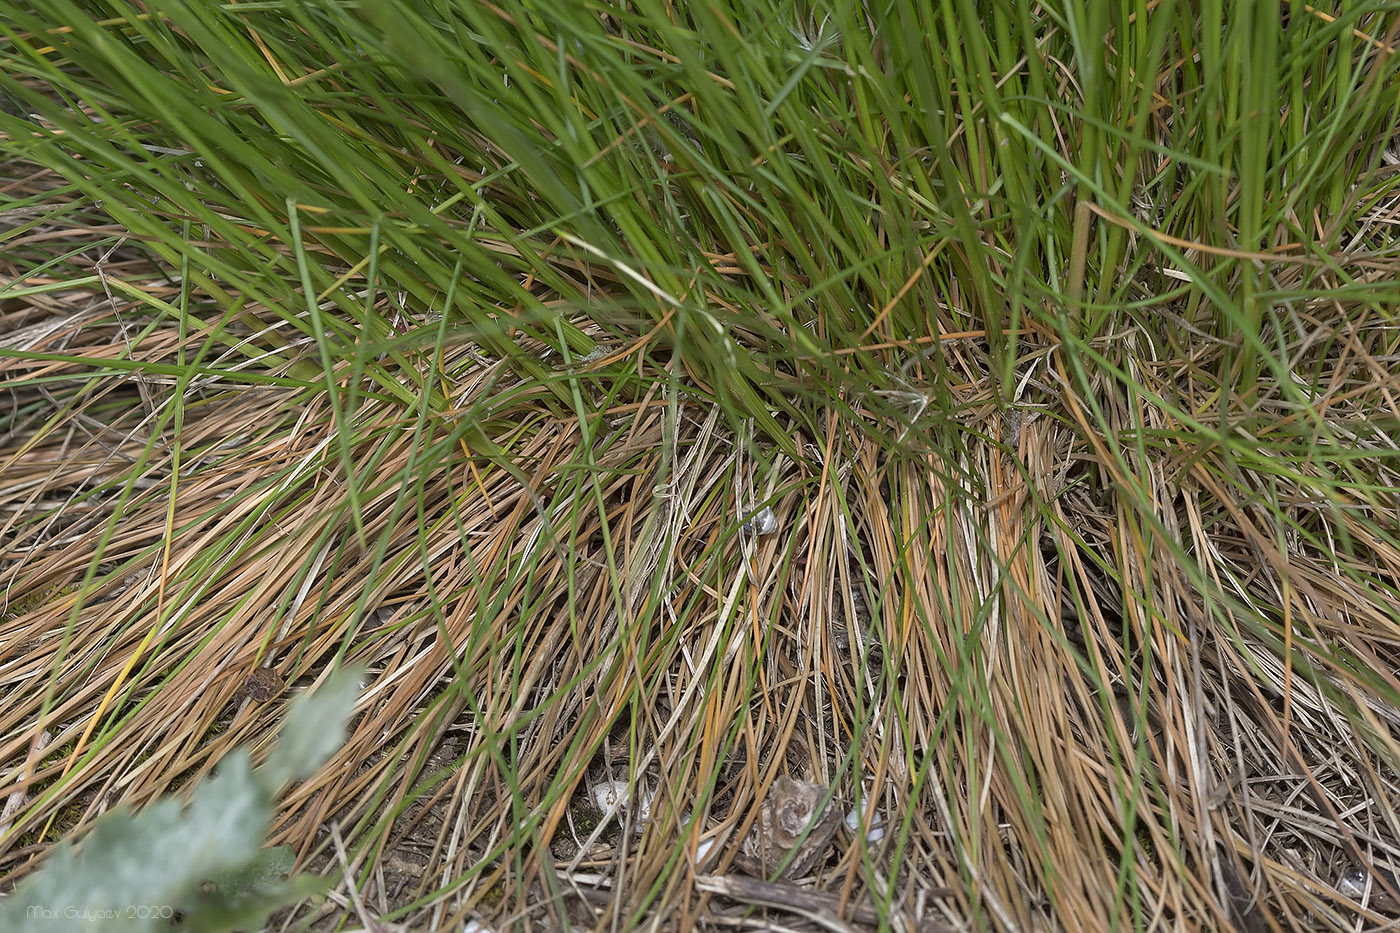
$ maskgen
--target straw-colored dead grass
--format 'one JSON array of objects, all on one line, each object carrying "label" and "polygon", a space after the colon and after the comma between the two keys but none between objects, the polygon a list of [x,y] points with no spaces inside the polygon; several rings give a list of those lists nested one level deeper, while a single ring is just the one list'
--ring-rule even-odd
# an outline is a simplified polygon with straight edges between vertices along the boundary
[{"label": "straw-colored dead grass", "polygon": [[[447,928],[477,916],[498,928],[584,926],[852,928],[887,914],[898,929],[1108,930],[1144,916],[1160,929],[1352,928],[1391,917],[1395,903],[1394,731],[1400,709],[1361,688],[1347,670],[1397,671],[1396,553],[1372,531],[1394,528],[1394,496],[1327,497],[1334,458],[1308,465],[1317,487],[1287,486],[1233,449],[1178,443],[1170,416],[1100,380],[1098,398],[1077,396],[1051,342],[1026,341],[1044,392],[1039,406],[997,415],[981,376],[979,343],[949,347],[965,378],[965,423],[914,421],[909,452],[891,453],[868,424],[824,412],[817,437],[793,428],[799,460],[741,442],[698,395],[653,391],[580,421],[470,346],[451,347],[404,384],[446,382],[455,406],[489,390],[496,417],[481,425],[532,487],[452,433],[457,415],[368,393],[347,414],[363,529],[356,530],[333,417],[320,390],[211,380],[188,389],[180,430],[165,421],[173,380],[0,354],[0,393],[25,414],[0,441],[0,789],[8,797],[0,863],[10,885],[33,869],[58,831],[79,833],[118,799],[142,804],[207,774],[234,745],[266,746],[294,689],[315,684],[337,659],[365,662],[372,672],[347,743],[316,776],[285,795],[271,841],[291,843],[306,866],[341,873],[332,839],[347,842],[359,907],[340,888],[319,914],[380,916],[410,904],[404,928]],[[73,357],[171,362],[182,338],[172,325],[117,307],[98,288],[7,305],[0,327],[5,346]],[[841,826],[800,877],[763,882],[739,870],[763,802],[782,775],[828,787],[842,815],[859,799],[869,834]],[[1394,387],[1371,337],[1347,336],[1327,420],[1357,451],[1385,439],[1374,407]],[[1202,359],[1145,366],[1137,376],[1200,414],[1216,405]],[[619,832],[582,803],[603,780],[628,782],[651,803]],[[1246,431],[1299,430],[1297,414],[1264,401]],[[779,530],[760,538],[739,529],[764,500],[772,502]],[[1342,567],[1315,544],[1349,535],[1353,567]],[[1115,439],[1091,427],[1091,402],[1124,426]],[[1160,426],[1161,437],[1130,438],[1133,423]]]}]

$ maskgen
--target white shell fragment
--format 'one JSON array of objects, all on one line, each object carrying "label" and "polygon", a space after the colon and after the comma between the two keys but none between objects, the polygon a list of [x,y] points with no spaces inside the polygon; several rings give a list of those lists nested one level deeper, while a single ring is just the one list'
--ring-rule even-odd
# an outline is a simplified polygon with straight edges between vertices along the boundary
[{"label": "white shell fragment", "polygon": [[775,533],[778,529],[778,522],[772,507],[766,506],[748,522],[744,523],[742,530],[751,535],[764,536]]},{"label": "white shell fragment", "polygon": [[694,858],[694,863],[697,867],[703,865],[709,855],[714,848],[716,841],[712,838],[705,838],[698,841]]},{"label": "white shell fragment", "polygon": [[[614,817],[625,811],[631,802],[628,782],[624,780],[606,780],[593,785],[590,789],[591,795],[599,810],[607,817]],[[655,791],[648,787],[641,787],[639,795],[639,805],[635,814],[635,831],[640,832],[649,819]]]},{"label": "white shell fragment", "polygon": [[1338,892],[1347,897],[1384,910],[1394,909],[1395,902],[1388,892],[1387,887],[1400,887],[1400,882],[1390,870],[1377,866],[1370,872],[1353,862],[1336,885]]},{"label": "white shell fragment", "polygon": [[[865,835],[867,842],[874,843],[883,839],[885,832],[882,815],[877,811],[872,817]],[[862,815],[859,806],[850,810],[844,819],[847,827],[853,834],[859,832]]]}]

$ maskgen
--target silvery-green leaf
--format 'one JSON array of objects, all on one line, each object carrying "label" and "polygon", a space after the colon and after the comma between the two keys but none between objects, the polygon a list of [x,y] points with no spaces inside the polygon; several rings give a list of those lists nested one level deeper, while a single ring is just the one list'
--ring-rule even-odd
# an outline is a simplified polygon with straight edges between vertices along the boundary
[{"label": "silvery-green leaf", "polygon": [[293,701],[276,747],[261,770],[261,775],[273,789],[279,789],[290,781],[303,779],[311,773],[342,744],[345,728],[359,693],[363,670],[347,669],[334,675],[316,690]]}]

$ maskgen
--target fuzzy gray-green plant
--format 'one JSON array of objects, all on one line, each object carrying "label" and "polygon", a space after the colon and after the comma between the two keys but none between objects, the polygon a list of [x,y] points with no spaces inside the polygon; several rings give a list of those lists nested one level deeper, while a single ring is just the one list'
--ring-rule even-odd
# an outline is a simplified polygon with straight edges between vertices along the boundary
[{"label": "fuzzy gray-green plant", "polygon": [[0,929],[8,931],[131,931],[186,929],[204,932],[259,928],[274,909],[300,901],[324,886],[318,877],[291,878],[292,858],[290,846],[262,848],[278,791],[289,781],[304,779],[339,746],[359,688],[360,672],[346,671],[335,676],[320,689],[294,702],[276,748],[263,767],[253,770],[249,755],[241,749],[222,761],[218,774],[197,786],[188,807],[170,796],[138,813],[120,807],[102,818],[79,846],[66,841],[51,856],[45,867],[0,904]]}]

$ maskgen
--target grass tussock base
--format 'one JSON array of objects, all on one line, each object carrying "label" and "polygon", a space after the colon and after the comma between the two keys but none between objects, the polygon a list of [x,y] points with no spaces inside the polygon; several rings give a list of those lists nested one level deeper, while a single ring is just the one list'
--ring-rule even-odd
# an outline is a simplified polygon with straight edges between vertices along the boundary
[{"label": "grass tussock base", "polygon": [[[434,361],[422,374],[465,387],[490,379],[515,402],[487,427],[531,485],[464,449],[452,414],[366,397],[348,417],[361,433],[358,524],[334,454],[335,424],[301,388],[209,388],[186,400],[179,445],[158,422],[171,388],[130,379],[125,417],[72,418],[70,430],[7,451],[4,644],[0,758],[22,775],[18,808],[7,808],[6,872],[18,878],[58,812],[71,833],[119,798],[140,804],[205,774],[235,745],[266,743],[292,687],[315,682],[339,654],[372,670],[350,739],[329,766],[286,796],[271,842],[291,842],[306,864],[328,864],[330,824],[359,843],[355,878],[377,910],[445,927],[475,916],[547,926],[668,915],[704,925],[759,909],[955,928],[969,920],[1009,929],[1090,928],[1144,909],[1204,926],[1343,925],[1362,900],[1385,905],[1390,875],[1362,870],[1388,860],[1393,772],[1376,750],[1392,743],[1396,707],[1346,670],[1395,668],[1393,576],[1377,549],[1363,572],[1328,561],[1310,539],[1364,534],[1364,508],[1341,508],[1296,489],[1280,536],[1273,507],[1220,495],[1225,453],[1169,444],[1133,462],[1142,491],[1114,483],[1101,436],[1075,427],[1076,401],[927,428],[955,442],[961,455],[891,454],[856,417],[826,411],[820,436],[793,429],[798,458],[758,450],[720,426],[715,407],[687,394],[602,409],[589,420],[554,416],[473,348]],[[747,888],[738,868],[768,792],[785,775],[823,786],[841,824],[801,882]],[[108,314],[44,339],[99,358],[122,347],[120,325]],[[594,799],[602,785],[644,806],[601,812]],[[761,509],[771,507],[776,529],[759,536]]]}]

